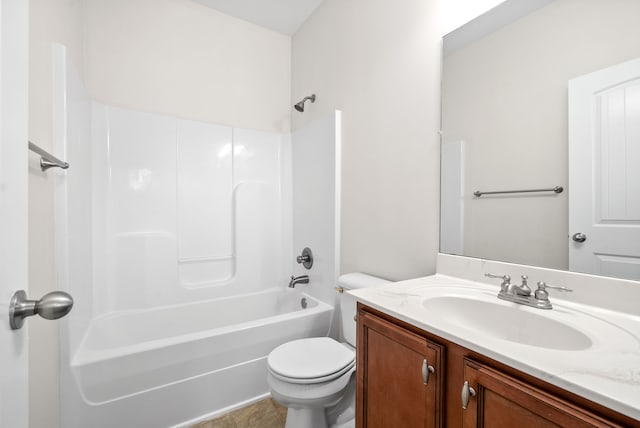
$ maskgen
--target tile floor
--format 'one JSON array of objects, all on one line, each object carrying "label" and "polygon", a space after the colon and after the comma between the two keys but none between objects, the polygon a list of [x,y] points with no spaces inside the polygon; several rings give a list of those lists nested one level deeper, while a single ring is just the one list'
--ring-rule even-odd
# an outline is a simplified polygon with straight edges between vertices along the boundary
[{"label": "tile floor", "polygon": [[283,428],[285,424],[287,409],[281,406],[272,399],[268,398],[237,410],[215,419],[202,422],[192,426],[191,428]]}]

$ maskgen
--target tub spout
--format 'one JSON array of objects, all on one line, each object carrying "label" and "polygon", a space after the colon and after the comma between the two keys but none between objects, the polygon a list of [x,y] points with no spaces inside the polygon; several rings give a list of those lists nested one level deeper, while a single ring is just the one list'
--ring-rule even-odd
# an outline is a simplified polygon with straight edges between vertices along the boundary
[{"label": "tub spout", "polygon": [[289,286],[290,288],[294,288],[296,284],[308,284],[309,282],[309,276],[307,275],[300,275],[302,276],[294,277],[296,276],[291,276],[291,281],[290,279]]}]

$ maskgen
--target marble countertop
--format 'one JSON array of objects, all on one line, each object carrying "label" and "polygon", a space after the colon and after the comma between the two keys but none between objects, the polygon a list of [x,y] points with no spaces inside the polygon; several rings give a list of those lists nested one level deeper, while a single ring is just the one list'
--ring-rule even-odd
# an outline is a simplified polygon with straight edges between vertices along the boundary
[{"label": "marble countertop", "polygon": [[[630,314],[562,300],[550,297],[555,309],[547,311],[500,300],[496,297],[499,287],[438,274],[431,276],[374,287],[348,291],[360,302],[472,350],[482,354],[631,417],[640,421],[640,317]],[[516,311],[529,312],[563,322],[584,333],[591,339],[591,345],[585,349],[554,349],[519,343],[493,336],[457,320],[427,309],[423,303],[428,299],[445,295],[473,296],[477,301],[494,302],[512,307]]]}]

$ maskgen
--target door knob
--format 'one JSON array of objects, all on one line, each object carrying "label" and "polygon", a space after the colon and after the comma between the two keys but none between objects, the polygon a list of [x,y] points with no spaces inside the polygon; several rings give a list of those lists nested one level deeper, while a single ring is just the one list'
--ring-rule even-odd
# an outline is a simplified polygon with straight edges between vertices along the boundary
[{"label": "door knob", "polygon": [[587,238],[585,234],[581,233],[576,233],[572,236],[572,240],[576,242],[585,242]]},{"label": "door knob", "polygon": [[60,291],[56,291],[48,293],[39,300],[28,300],[25,290],[20,290],[15,292],[10,301],[9,316],[10,325],[12,329],[20,329],[23,325],[25,318],[38,314],[43,318],[51,320],[61,318],[70,312],[73,306],[73,299],[68,293]]}]

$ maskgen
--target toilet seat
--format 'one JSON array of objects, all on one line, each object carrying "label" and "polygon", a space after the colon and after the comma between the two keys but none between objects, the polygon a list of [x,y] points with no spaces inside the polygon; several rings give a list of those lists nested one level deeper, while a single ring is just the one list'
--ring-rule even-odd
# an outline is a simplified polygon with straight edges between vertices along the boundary
[{"label": "toilet seat", "polygon": [[279,346],[270,353],[268,359],[268,367],[271,374],[276,378],[286,382],[298,384],[311,384],[331,381],[339,377],[353,368],[355,364],[355,352],[346,346],[328,337],[317,337],[292,341]]}]

